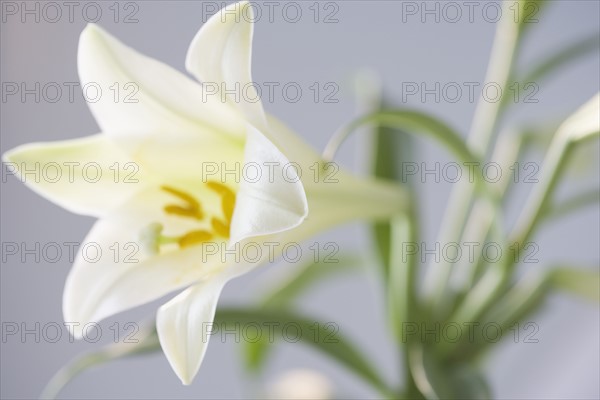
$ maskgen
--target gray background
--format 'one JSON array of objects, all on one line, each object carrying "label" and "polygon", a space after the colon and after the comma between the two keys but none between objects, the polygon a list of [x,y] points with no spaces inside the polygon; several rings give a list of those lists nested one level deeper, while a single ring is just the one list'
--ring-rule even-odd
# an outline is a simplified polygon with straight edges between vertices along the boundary
[{"label": "gray background", "polygon": [[[387,1],[339,1],[338,24],[314,23],[309,7],[314,2],[301,2],[304,17],[297,24],[289,23],[277,12],[273,23],[262,19],[256,26],[253,67],[255,81],[298,82],[306,92],[298,103],[285,102],[280,96],[266,108],[296,129],[307,141],[320,150],[336,128],[356,115],[355,97],[350,84],[355,71],[366,68],[380,74],[389,93],[400,103],[402,82],[482,82],[495,26],[476,13],[472,24],[464,16],[459,23],[420,21],[417,16],[401,22],[402,2]],[[543,312],[533,319],[540,327],[538,344],[513,343],[507,339],[490,359],[486,370],[498,398],[599,398],[599,309],[570,297],[554,295]],[[234,398],[251,396],[256,385],[243,375],[236,343],[212,340],[201,371],[190,388],[181,385],[162,354],[117,362],[85,373],[63,392],[65,398]],[[318,284],[303,297],[299,309],[324,320],[337,322],[343,332],[356,341],[391,381],[398,370],[385,322],[375,265],[368,265],[363,271]],[[77,11],[72,24],[64,18],[57,23],[22,21],[11,16],[1,26],[1,82],[77,82],[76,55],[78,36],[86,23]],[[188,44],[202,22],[202,3],[190,1],[141,1],[136,24],[114,23],[109,7],[114,2],[99,2],[104,13],[100,24],[129,45],[182,71]],[[61,322],[61,293],[70,264],[65,256],[55,263],[10,260],[1,267],[1,321],[27,324]],[[56,242],[81,241],[94,220],[74,215],[37,196],[11,176],[2,183],[2,242]],[[2,103],[1,152],[23,143],[73,138],[95,133],[98,128],[81,97],[71,104],[64,98],[56,103],[25,101],[14,97]],[[78,353],[95,347],[87,343],[70,343],[65,335],[56,343],[36,342],[31,335],[24,343],[14,337],[1,344],[1,398],[35,398],[56,369]],[[513,122],[557,122],[599,90],[598,53],[560,73],[552,83],[541,83],[537,104],[523,104],[509,117]],[[524,45],[520,66],[527,66],[551,50],[599,30],[599,3],[595,1],[552,1]],[[595,206],[545,228],[538,238],[540,262],[527,268],[545,268],[557,261],[598,265],[599,213]],[[329,361],[299,345],[280,344],[263,378],[268,382],[290,367],[316,368],[331,379],[340,393],[357,398],[376,396],[367,387]],[[233,281],[226,287],[220,304],[243,304],[257,297],[263,284],[289,267],[280,262]],[[427,241],[433,241],[452,184],[429,182],[419,185]],[[456,103],[413,100],[407,105],[434,113],[464,133],[467,129],[475,106],[464,98]],[[354,224],[331,231],[310,242],[336,240],[344,250],[357,249],[367,258],[371,248],[367,231],[362,225]],[[348,167],[361,169],[365,164],[365,138],[353,138],[342,150],[339,160]],[[340,87],[337,104],[314,103],[307,88],[314,82],[336,82]],[[444,150],[421,140],[411,161],[441,162],[450,160]],[[560,189],[565,195],[577,188],[598,187],[598,173],[571,173],[569,183]],[[104,333],[114,321],[127,322],[152,314],[162,300],[103,322]],[[521,184],[508,214],[513,219],[531,185]],[[598,146],[596,141],[586,155],[588,169],[597,170]],[[530,154],[530,160],[539,160],[539,154]]]}]

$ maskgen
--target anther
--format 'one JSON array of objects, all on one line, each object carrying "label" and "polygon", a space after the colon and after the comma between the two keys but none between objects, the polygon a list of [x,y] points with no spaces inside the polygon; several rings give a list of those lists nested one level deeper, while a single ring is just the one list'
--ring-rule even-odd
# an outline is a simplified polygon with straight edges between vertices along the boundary
[{"label": "anther", "polygon": [[221,220],[213,217],[211,220],[211,225],[214,231],[220,236],[227,238],[229,237],[230,229],[230,225],[225,223]]},{"label": "anther", "polygon": [[185,234],[179,238],[178,242],[180,247],[183,248],[193,245],[200,244],[209,240],[214,236],[210,232],[203,230],[195,230],[197,231],[192,231]]},{"label": "anther", "polygon": [[207,185],[209,188],[217,193],[222,196],[228,193],[234,195],[234,193],[230,188],[223,184],[215,181],[209,181],[208,180]]},{"label": "anther", "polygon": [[166,205],[163,210],[168,214],[194,218],[200,220],[203,218],[203,213],[201,208],[201,204],[192,196],[184,192],[174,188],[166,186],[161,186],[161,189],[179,198],[187,203],[187,207],[183,207],[178,205]]},{"label": "anther", "polygon": [[208,181],[207,186],[221,196],[222,200],[221,204],[225,219],[227,224],[231,222],[233,211],[235,206],[236,196],[234,192],[224,184],[214,181]]},{"label": "anther", "polygon": [[222,208],[226,221],[230,223],[232,219],[232,216],[234,209],[236,198],[235,194],[231,193],[227,193],[223,195],[222,200]]}]

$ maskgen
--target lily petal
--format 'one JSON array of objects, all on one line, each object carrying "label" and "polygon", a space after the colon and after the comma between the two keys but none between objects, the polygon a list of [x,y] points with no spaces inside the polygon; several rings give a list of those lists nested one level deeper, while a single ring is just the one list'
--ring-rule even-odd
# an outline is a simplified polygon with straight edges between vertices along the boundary
[{"label": "lily petal", "polygon": [[133,133],[145,134],[155,132],[174,134],[178,132],[200,132],[210,135],[244,135],[244,125],[233,110],[214,99],[205,95],[200,85],[172,68],[158,61],[143,55],[122,43],[96,25],[89,23],[80,36],[78,55],[78,69],[82,87],[90,108],[103,132],[110,134]]},{"label": "lily petal", "polygon": [[[308,213],[308,204],[301,180],[295,168],[286,157],[277,148],[274,144],[252,125],[248,125],[248,130],[245,151],[245,165],[254,166],[259,173],[251,177],[247,174],[241,181],[231,225],[230,239],[229,246],[250,237],[266,235],[280,232],[294,228],[301,224]],[[278,169],[268,170],[269,165]]]},{"label": "lily petal", "polygon": [[[63,312],[65,321],[78,323],[79,328],[89,322],[96,322],[106,317],[156,299],[178,289],[191,285],[223,269],[223,261],[216,251],[208,255],[203,245],[195,245],[180,249],[176,244],[166,245],[176,247],[155,253],[141,247],[141,234],[153,223],[163,225],[165,236],[176,236],[198,229],[198,223],[191,219],[162,213],[162,208],[177,199],[165,190],[149,189],[137,194],[109,215],[96,223],[80,247],[74,264],[67,278],[63,296]],[[210,213],[220,208],[220,202],[216,196],[213,203],[205,201],[201,204],[206,212]],[[75,329],[74,336],[81,337],[81,330]],[[212,245],[219,244],[215,239]]]},{"label": "lily petal", "polygon": [[205,85],[215,85],[222,90],[221,85],[225,85],[226,91],[233,91],[235,95],[226,92],[226,98],[228,103],[242,112],[246,119],[265,132],[266,121],[262,105],[255,88],[252,84],[251,67],[252,40],[253,34],[253,9],[249,2],[244,2],[234,3],[220,10],[203,25],[190,44],[186,59],[186,69]]},{"label": "lily petal", "polygon": [[209,340],[218,299],[226,280],[221,277],[206,280],[187,289],[159,308],[156,321],[157,331],[162,348],[171,366],[183,384],[189,385],[198,371],[204,357]]},{"label": "lily petal", "polygon": [[408,198],[404,189],[395,183],[370,177],[355,177],[340,167],[337,171],[327,168],[317,180],[313,174],[316,163],[323,163],[322,157],[297,134],[281,121],[272,115],[266,114],[271,133],[270,138],[275,145],[283,152],[290,161],[298,164],[301,169],[303,186],[309,203],[309,214],[303,223],[292,231],[290,235],[298,234],[299,240],[306,239],[322,230],[353,220],[385,219],[398,212],[406,210]]},{"label": "lily petal", "polygon": [[123,202],[139,189],[141,184],[149,179],[142,169],[105,135],[100,134],[78,139],[45,143],[34,143],[20,146],[3,154],[3,160],[26,185],[44,197],[72,212],[80,214],[101,217]]},{"label": "lily petal", "polygon": [[223,165],[239,169],[244,157],[244,141],[232,140],[229,136],[210,137],[192,134],[179,134],[175,141],[171,135],[161,134],[132,135],[122,134],[115,138],[114,142],[120,146],[133,160],[154,176],[160,177],[167,180],[177,179],[186,180],[193,185],[204,184],[208,180],[220,180],[225,173]]}]

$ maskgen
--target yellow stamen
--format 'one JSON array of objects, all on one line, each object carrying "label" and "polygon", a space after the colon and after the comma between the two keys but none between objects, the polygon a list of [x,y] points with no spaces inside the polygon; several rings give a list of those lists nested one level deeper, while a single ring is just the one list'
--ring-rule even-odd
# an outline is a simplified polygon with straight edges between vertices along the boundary
[{"label": "yellow stamen", "polygon": [[223,195],[222,200],[222,209],[226,220],[229,224],[231,222],[235,204],[236,198],[235,194],[231,193],[227,193]]},{"label": "yellow stamen", "polygon": [[192,196],[184,192],[174,188],[167,186],[162,185],[161,189],[166,191],[180,198],[192,206],[192,205],[196,206],[200,206],[196,199]]},{"label": "yellow stamen", "polygon": [[208,180],[207,185],[209,188],[217,193],[222,196],[226,194],[229,194],[234,195],[234,193],[230,188],[223,184],[215,181],[209,181]]},{"label": "yellow stamen", "polygon": [[188,217],[192,217],[198,219],[202,219],[202,213],[198,214],[198,210],[193,210],[181,207],[177,205],[168,205],[164,207],[164,211],[169,214],[171,214]]},{"label": "yellow stamen", "polygon": [[235,204],[236,196],[234,192],[230,188],[223,184],[215,181],[208,181],[207,186],[212,190],[219,194],[222,198],[222,208],[227,225],[231,222],[233,212]]},{"label": "yellow stamen", "polygon": [[[219,218],[215,217],[211,218],[211,230],[196,230],[188,232],[178,237],[165,237],[161,235],[162,227],[160,231],[153,230],[151,237],[154,251],[158,251],[158,246],[170,243],[178,243],[179,247],[182,248],[203,243],[211,240],[215,235],[224,238],[229,238],[230,232],[230,226],[234,209],[236,198],[235,192],[225,185],[215,181],[208,181],[207,185],[209,189],[217,193],[221,198],[221,205],[224,218]],[[190,194],[175,188],[168,186],[161,186],[161,189],[175,196],[186,204],[183,205],[171,204],[164,205],[164,211],[169,214],[201,220],[204,216],[200,202]]]},{"label": "yellow stamen", "polygon": [[178,205],[168,205],[164,207],[164,211],[168,214],[172,214],[181,216],[194,218],[200,220],[203,218],[203,213],[201,208],[201,204],[192,196],[184,192],[174,188],[167,186],[161,186],[161,189],[179,198],[187,203],[187,207],[183,207]]},{"label": "yellow stamen", "polygon": [[227,238],[229,238],[230,228],[229,224],[224,223],[222,220],[216,218],[212,218],[211,220],[211,224],[214,231],[220,236]]},{"label": "yellow stamen", "polygon": [[203,230],[192,231],[187,233],[180,238],[178,242],[181,248],[187,247],[193,245],[200,244],[209,240],[214,236],[210,232]]}]

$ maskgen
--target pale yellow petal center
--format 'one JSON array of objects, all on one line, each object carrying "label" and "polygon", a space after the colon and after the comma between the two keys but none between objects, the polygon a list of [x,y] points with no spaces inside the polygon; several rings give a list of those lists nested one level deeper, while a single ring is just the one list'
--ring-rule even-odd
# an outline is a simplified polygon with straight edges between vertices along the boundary
[{"label": "pale yellow petal center", "polygon": [[[236,192],[225,184],[214,181],[208,181],[206,185],[208,189],[220,198],[221,210],[220,215],[210,215],[205,212],[201,200],[186,191],[165,185],[159,188],[173,197],[173,201],[164,205],[162,210],[166,215],[192,220],[198,224],[198,229],[193,229],[176,236],[167,236],[162,233],[163,229],[162,224],[154,222],[145,229],[141,235],[148,246],[154,252],[160,252],[168,245],[176,245],[181,248],[197,245],[216,239],[225,240],[229,238],[231,222],[236,199]],[[210,221],[209,225],[204,221]]]}]

